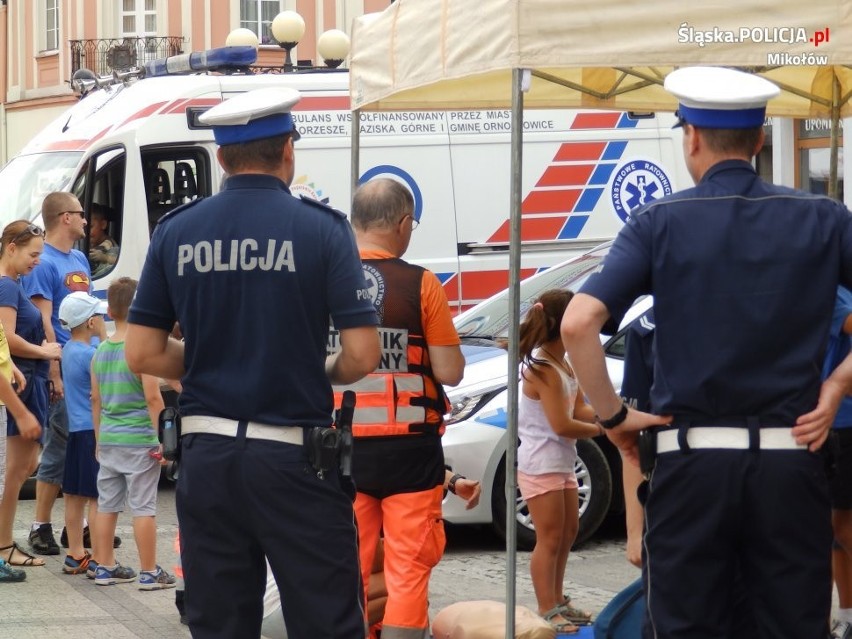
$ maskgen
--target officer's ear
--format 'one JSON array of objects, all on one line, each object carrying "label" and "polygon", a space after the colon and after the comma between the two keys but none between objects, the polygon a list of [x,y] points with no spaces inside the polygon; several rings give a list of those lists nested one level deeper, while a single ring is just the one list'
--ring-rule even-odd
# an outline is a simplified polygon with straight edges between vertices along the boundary
[{"label": "officer's ear", "polygon": [[283,153],[284,161],[290,163],[294,163],[295,159],[294,142],[292,136],[288,136],[287,141],[284,146]]},{"label": "officer's ear", "polygon": [[687,157],[695,156],[705,142],[702,138],[702,132],[694,126],[690,124],[684,124],[684,147]]},{"label": "officer's ear", "polygon": [[752,158],[757,156],[763,147],[765,140],[765,130],[761,127],[756,145],[754,150],[751,156]]}]

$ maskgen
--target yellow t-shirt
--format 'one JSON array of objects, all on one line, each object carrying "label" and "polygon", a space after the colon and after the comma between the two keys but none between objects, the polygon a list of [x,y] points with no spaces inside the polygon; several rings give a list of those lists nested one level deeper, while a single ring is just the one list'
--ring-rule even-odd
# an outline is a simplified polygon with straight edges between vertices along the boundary
[{"label": "yellow t-shirt", "polygon": [[[9,347],[2,324],[0,324],[0,373],[6,380],[11,381],[13,376],[12,373],[12,362]],[[5,404],[0,400],[0,406]]]}]

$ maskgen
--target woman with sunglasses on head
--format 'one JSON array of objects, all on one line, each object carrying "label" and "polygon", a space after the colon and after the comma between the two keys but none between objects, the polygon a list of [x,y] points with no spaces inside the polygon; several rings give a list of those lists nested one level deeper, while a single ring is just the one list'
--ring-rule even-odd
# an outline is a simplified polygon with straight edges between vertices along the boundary
[{"label": "woman with sunglasses on head", "polygon": [[[41,313],[26,295],[20,282],[20,277],[29,274],[38,263],[44,247],[44,230],[24,220],[17,220],[7,225],[0,236],[0,318],[6,334],[13,361],[24,375],[25,383],[19,391],[21,399],[42,426],[46,425],[49,402],[48,379],[49,361],[61,359],[61,345],[46,341]],[[7,454],[5,490],[0,505],[0,556],[13,566],[44,566],[44,559],[32,556],[15,543],[12,532],[20,488],[37,466],[39,446],[39,433],[25,428],[22,433],[10,414],[7,421]]]}]

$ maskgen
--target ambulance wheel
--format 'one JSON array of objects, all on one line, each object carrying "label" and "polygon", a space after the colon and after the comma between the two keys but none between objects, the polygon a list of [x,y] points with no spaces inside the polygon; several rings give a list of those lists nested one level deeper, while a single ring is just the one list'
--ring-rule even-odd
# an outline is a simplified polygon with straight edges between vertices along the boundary
[{"label": "ambulance wheel", "polygon": [[[609,464],[604,454],[593,440],[577,440],[578,455],[575,470],[579,486],[579,528],[575,547],[588,540],[598,529],[609,511],[613,490],[612,478]],[[496,473],[492,490],[492,503],[493,525],[498,534],[505,539],[506,535],[505,464],[505,457],[501,462]],[[525,501],[518,490],[515,498],[517,549],[522,550],[531,550],[535,545],[535,529]]]}]

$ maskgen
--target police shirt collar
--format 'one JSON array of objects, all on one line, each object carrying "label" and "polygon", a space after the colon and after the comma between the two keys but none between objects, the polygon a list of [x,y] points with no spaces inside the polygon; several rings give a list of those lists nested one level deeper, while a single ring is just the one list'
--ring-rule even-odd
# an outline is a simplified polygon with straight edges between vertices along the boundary
[{"label": "police shirt collar", "polygon": [[701,178],[700,183],[704,183],[715,177],[715,175],[721,172],[730,170],[745,171],[756,175],[756,171],[750,162],[738,159],[730,159],[721,161],[709,168]]},{"label": "police shirt collar", "polygon": [[229,175],[225,180],[222,186],[222,191],[235,189],[248,188],[266,188],[280,190],[291,193],[286,183],[276,176],[265,174],[247,173],[243,174]]}]

